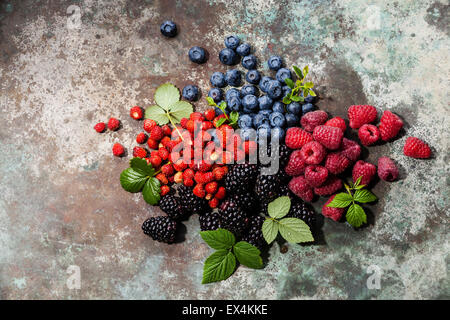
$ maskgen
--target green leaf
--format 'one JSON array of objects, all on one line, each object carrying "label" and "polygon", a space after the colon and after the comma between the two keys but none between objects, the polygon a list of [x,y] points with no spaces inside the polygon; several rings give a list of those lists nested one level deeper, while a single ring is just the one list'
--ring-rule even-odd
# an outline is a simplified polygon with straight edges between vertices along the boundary
[{"label": "green leaf", "polygon": [[160,181],[154,177],[150,177],[146,182],[142,191],[143,197],[145,201],[151,205],[157,205],[160,199]]},{"label": "green leaf", "polygon": [[178,123],[180,122],[182,118],[189,118],[190,115],[193,111],[193,107],[189,102],[183,101],[177,101],[177,102],[173,104],[170,108],[169,115],[171,116],[174,123]]},{"label": "green leaf", "polygon": [[287,78],[286,77],[285,82],[289,88],[294,89],[295,86],[293,81],[289,78]]},{"label": "green leaf", "polygon": [[297,243],[310,242],[314,241],[311,231],[308,225],[303,221],[297,218],[285,218],[279,221],[279,230],[282,237],[289,242],[293,243]]},{"label": "green leaf", "polygon": [[256,248],[256,247],[245,241],[240,241],[234,245],[233,250],[236,257],[241,264],[251,268],[257,269],[262,268],[263,264],[262,259],[260,256],[260,250]]},{"label": "green leaf", "polygon": [[360,227],[362,224],[367,222],[367,218],[365,213],[363,209],[360,205],[356,204],[352,204],[348,209],[346,215],[346,219],[348,223],[354,227]]},{"label": "green leaf", "polygon": [[218,106],[222,111],[226,111],[225,110],[227,106],[226,102],[224,101],[222,101]]},{"label": "green leaf", "polygon": [[232,123],[236,123],[237,122],[239,117],[239,113],[236,111],[232,111],[230,114],[230,119]]},{"label": "green leaf", "polygon": [[297,75],[299,79],[303,79],[304,77],[302,71],[297,66],[293,66],[294,71]]},{"label": "green leaf", "polygon": [[309,67],[307,66],[306,65],[303,69],[303,74],[305,78],[309,72]]},{"label": "green leaf", "polygon": [[274,220],[266,218],[266,219],[263,224],[262,229],[263,236],[268,244],[269,244],[276,238],[279,229],[278,222]]},{"label": "green leaf", "polygon": [[307,82],[304,84],[305,88],[309,89],[314,87],[314,83],[312,82]]},{"label": "green leaf", "polygon": [[302,101],[302,98],[299,96],[292,95],[291,98],[292,101],[298,102]]},{"label": "green leaf", "polygon": [[217,128],[221,126],[227,119],[225,118],[219,118],[221,119],[217,120],[216,125]]},{"label": "green leaf", "polygon": [[148,107],[145,112],[145,118],[154,120],[155,121],[160,125],[168,124],[169,120],[165,110],[164,110],[160,107],[156,105],[155,105]]},{"label": "green leaf", "polygon": [[291,99],[287,96],[283,98],[282,102],[287,105],[288,104],[292,103],[291,102]]},{"label": "green leaf", "polygon": [[167,111],[168,111],[170,107],[180,100],[180,94],[179,90],[172,84],[170,83],[166,83],[157,88],[154,97],[155,102],[162,108]]},{"label": "green leaf", "polygon": [[135,157],[130,160],[130,167],[136,170],[136,171],[140,171],[144,174],[149,177],[151,177],[153,176],[155,171],[152,166],[151,164],[147,164],[147,161],[144,159],[137,157]]},{"label": "green leaf", "polygon": [[338,193],[333,199],[327,206],[328,207],[340,208],[344,208],[352,204],[353,200],[352,196],[347,193],[343,193]]},{"label": "green leaf", "polygon": [[228,230],[219,228],[219,229],[212,231],[201,231],[200,234],[203,240],[212,248],[217,250],[226,249],[230,249],[235,243],[235,238],[233,234],[229,231]]},{"label": "green leaf", "polygon": [[228,278],[234,271],[236,267],[236,259],[232,252],[228,250],[223,249],[215,252],[208,257],[205,262],[204,267],[202,283],[203,284],[224,280]]},{"label": "green leaf", "polygon": [[361,203],[366,203],[375,201],[377,198],[373,193],[366,189],[358,190],[354,193],[354,200]]},{"label": "green leaf", "polygon": [[309,95],[310,95],[314,97],[316,96],[316,94],[313,90],[309,90]]},{"label": "green leaf", "polygon": [[206,97],[206,99],[209,105],[212,106],[216,106],[216,104],[213,98],[209,97]]},{"label": "green leaf", "polygon": [[359,185],[355,187],[352,188],[355,190],[359,190],[364,188],[366,186],[364,185]]},{"label": "green leaf", "polygon": [[277,219],[281,218],[288,214],[289,211],[291,206],[291,201],[289,197],[287,196],[282,196],[269,203],[268,208],[268,212],[271,217]]},{"label": "green leaf", "polygon": [[354,184],[354,187],[359,186],[361,182],[362,178],[362,176],[358,177]]},{"label": "green leaf", "polygon": [[144,185],[148,178],[143,171],[131,168],[130,168],[123,170],[120,176],[120,181],[121,185],[126,191],[133,192],[133,193],[141,191],[144,186]]}]

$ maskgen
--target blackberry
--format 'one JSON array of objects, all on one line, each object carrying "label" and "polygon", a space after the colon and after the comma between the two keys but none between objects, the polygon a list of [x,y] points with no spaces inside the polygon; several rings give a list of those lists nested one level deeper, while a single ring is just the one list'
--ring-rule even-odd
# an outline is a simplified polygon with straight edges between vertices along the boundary
[{"label": "blackberry", "polygon": [[247,224],[247,220],[245,212],[237,205],[237,203],[229,199],[221,204],[219,208],[219,213],[220,219],[222,223],[222,227],[230,231],[235,234],[242,233],[245,229]]},{"label": "blackberry", "polygon": [[297,218],[303,220],[310,228],[312,232],[313,230],[315,225],[316,219],[316,215],[314,210],[308,207],[308,206],[305,202],[301,201],[296,201],[291,203],[291,207],[289,212],[286,217],[292,217]]},{"label": "blackberry", "polygon": [[148,219],[143,223],[142,228],[143,232],[154,240],[161,242],[169,243],[173,243],[175,240],[177,226],[176,222],[169,217],[165,216],[159,216],[157,217],[152,217]]},{"label": "blackberry", "polygon": [[261,216],[257,215],[256,216],[250,217],[249,220],[249,227],[246,232],[242,239],[244,241],[246,241],[259,249],[262,249],[266,243],[262,233],[262,226],[265,220],[265,218]]},{"label": "blackberry", "polygon": [[254,193],[252,192],[243,192],[245,193],[241,193],[230,196],[232,200],[237,203],[237,205],[241,207],[242,209],[248,213],[257,212],[258,210],[258,202],[256,197]]},{"label": "blackberry", "polygon": [[274,200],[278,195],[280,188],[280,181],[277,175],[259,175],[256,181],[254,190],[256,195],[260,202],[269,202]]},{"label": "blackberry", "polygon": [[178,220],[183,217],[184,213],[180,204],[179,199],[179,198],[172,194],[168,194],[164,196],[160,199],[159,205],[160,209],[165,212],[168,216],[174,220]]},{"label": "blackberry", "polygon": [[[271,152],[271,144],[266,145],[268,146],[264,145],[260,146],[260,150],[262,148],[266,148],[267,152],[267,156],[271,158],[278,156],[279,161],[278,166],[278,170],[276,171],[271,168],[269,172],[265,172],[267,173],[272,174],[284,173],[284,168],[287,164],[288,163],[291,152],[291,150],[284,144],[280,144],[279,147],[278,151],[278,155],[272,155]],[[261,164],[261,166],[264,167],[270,167],[271,163],[270,161],[269,163],[265,164]],[[264,162],[268,162],[266,158]],[[261,163],[261,159],[259,159],[260,163]]]},{"label": "blackberry", "polygon": [[216,212],[210,212],[199,216],[200,229],[203,231],[214,230],[218,230],[216,229],[221,228],[221,223],[219,214]]},{"label": "blackberry", "polygon": [[179,201],[183,211],[189,213],[193,213],[201,215],[207,211],[209,207],[206,199],[198,197],[194,195],[192,189],[181,184],[178,188],[178,193],[180,198]]},{"label": "blackberry", "polygon": [[226,189],[230,194],[234,194],[241,193],[248,191],[251,186],[253,185],[258,173],[258,166],[253,164],[243,163],[245,164],[237,164],[231,167],[225,178],[225,185]]}]

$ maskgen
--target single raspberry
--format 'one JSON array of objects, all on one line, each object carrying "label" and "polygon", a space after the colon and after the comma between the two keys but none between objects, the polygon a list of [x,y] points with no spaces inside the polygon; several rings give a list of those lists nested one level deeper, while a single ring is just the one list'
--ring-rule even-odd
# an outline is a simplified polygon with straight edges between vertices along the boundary
[{"label": "single raspberry", "polygon": [[219,199],[215,198],[212,198],[208,203],[210,207],[211,208],[213,209],[218,207],[219,203]]},{"label": "single raspberry", "polygon": [[310,186],[314,187],[318,187],[320,186],[327,180],[328,176],[328,171],[325,167],[317,165],[310,165],[306,167],[304,176]]},{"label": "single raspberry", "polygon": [[256,141],[248,140],[243,142],[243,147],[245,154],[249,155],[253,155],[257,150],[257,145]]},{"label": "single raspberry", "polygon": [[200,183],[199,183],[194,187],[193,191],[194,195],[198,196],[196,197],[204,198],[206,194],[204,187],[204,185]]},{"label": "single raspberry", "polygon": [[160,128],[162,128],[163,134],[165,136],[171,136],[172,130],[169,125],[164,125]]},{"label": "single raspberry", "polygon": [[336,192],[340,189],[342,188],[342,181],[338,178],[334,176],[329,176],[326,182],[319,187],[314,188],[314,193],[318,195],[323,196],[330,195]]},{"label": "single raspberry", "polygon": [[223,187],[219,187],[215,195],[216,198],[220,200],[225,198],[226,194],[226,189]]},{"label": "single raspberry", "polygon": [[364,124],[359,128],[358,133],[359,138],[362,144],[366,146],[372,145],[380,139],[380,133],[378,129],[375,125],[369,124]]},{"label": "single raspberry", "polygon": [[164,196],[170,192],[170,187],[166,185],[162,185],[160,188],[161,193],[160,191],[161,196]]},{"label": "single raspberry", "polygon": [[108,129],[112,131],[117,131],[115,130],[119,129],[120,125],[120,121],[118,119],[114,118],[110,118],[108,122]]},{"label": "single raspberry", "polygon": [[157,149],[158,147],[158,142],[153,139],[149,138],[148,137],[147,144],[150,150],[151,149]]},{"label": "single raspberry", "polygon": [[285,142],[286,146],[290,148],[291,149],[299,149],[305,145],[307,143],[313,140],[311,133],[307,132],[302,129],[298,127],[292,127],[288,129],[287,129],[286,133]]},{"label": "single raspberry", "polygon": [[346,128],[346,124],[344,119],[340,117],[337,116],[329,120],[325,123],[325,127],[326,126],[336,127],[340,129],[344,132],[345,132]]},{"label": "single raspberry", "polygon": [[319,110],[315,111],[309,112],[302,116],[302,117],[300,122],[302,127],[307,131],[309,132],[313,132],[314,128],[325,123],[328,119],[328,115],[325,111]]},{"label": "single raspberry", "polygon": [[215,110],[213,109],[209,109],[204,112],[205,119],[211,121],[214,119],[215,115]]},{"label": "single raspberry", "polygon": [[361,149],[360,145],[356,142],[352,140],[348,139],[344,137],[341,144],[340,152],[350,160],[352,161],[356,161],[360,157]]},{"label": "single raspberry", "polygon": [[133,157],[136,157],[143,158],[147,157],[147,152],[144,148],[136,146],[136,147],[133,148]]},{"label": "single raspberry", "polygon": [[131,117],[136,120],[140,120],[144,117],[144,113],[143,109],[138,106],[135,106],[130,109],[130,117]]},{"label": "single raspberry", "polygon": [[143,128],[146,132],[150,133],[152,128],[156,126],[157,126],[157,124],[154,120],[150,119],[145,119],[143,123]]},{"label": "single raspberry", "polygon": [[313,200],[313,196],[314,196],[312,187],[311,187],[307,181],[304,176],[298,176],[291,179],[288,185],[289,188],[292,192],[303,200],[307,202],[311,202]]},{"label": "single raspberry", "polygon": [[156,141],[160,141],[163,137],[163,132],[162,128],[158,126],[155,126],[151,129],[150,134],[150,138]]},{"label": "single raspberry", "polygon": [[163,184],[168,184],[168,182],[169,182],[167,178],[163,173],[160,173],[156,175],[156,179],[157,179]]},{"label": "single raspberry", "polygon": [[408,137],[406,140],[403,150],[404,154],[405,155],[409,157],[418,158],[423,158],[421,159],[429,158],[431,155],[431,150],[427,143],[415,137]]},{"label": "single raspberry", "polygon": [[352,171],[352,177],[354,182],[356,182],[359,177],[362,177],[360,184],[361,185],[368,185],[371,181],[372,179],[375,175],[377,170],[375,166],[373,164],[360,160],[355,163],[355,164]]},{"label": "single raspberry", "polygon": [[370,123],[374,121],[377,117],[377,112],[376,108],[370,105],[351,105],[348,110],[349,126],[354,129],[359,129],[362,125]]},{"label": "single raspberry", "polygon": [[378,160],[378,166],[377,172],[380,179],[390,182],[394,181],[398,178],[399,174],[399,171],[394,161],[388,157],[380,157]]},{"label": "single raspberry", "polygon": [[340,208],[328,207],[327,205],[333,200],[336,195],[332,195],[323,206],[322,209],[322,213],[324,216],[329,218],[335,221],[339,221],[343,215],[345,211],[345,208]]},{"label": "single raspberry", "polygon": [[328,149],[335,150],[339,148],[341,144],[343,137],[343,131],[338,128],[324,125],[320,125],[315,128],[313,134],[313,139],[320,143]]},{"label": "single raspberry", "polygon": [[304,160],[306,164],[320,164],[325,157],[326,156],[326,152],[325,147],[320,144],[320,143],[316,141],[313,141],[306,143],[300,150]]},{"label": "single raspberry", "polygon": [[150,162],[154,168],[159,167],[161,165],[162,161],[162,159],[157,155],[153,156],[150,157]]},{"label": "single raspberry", "polygon": [[301,150],[294,150],[291,154],[289,158],[288,162],[284,170],[288,175],[293,176],[297,176],[303,174],[304,170],[305,170],[306,164],[303,156],[301,152]]},{"label": "single raspberry", "polygon": [[329,172],[333,174],[337,174],[341,173],[347,169],[351,164],[351,161],[341,153],[339,152],[328,153],[326,160],[325,161],[325,166],[328,170]]},{"label": "single raspberry", "polygon": [[215,181],[211,182],[210,182],[205,185],[205,191],[210,194],[215,194],[217,191],[218,187],[218,183]]},{"label": "single raspberry", "polygon": [[385,110],[380,120],[379,129],[381,136],[382,141],[387,141],[392,139],[397,136],[397,135],[402,128],[403,126],[403,122],[398,116],[391,112],[387,110]]},{"label": "single raspberry", "polygon": [[113,146],[112,151],[114,156],[120,157],[123,156],[125,151],[123,146],[121,144],[117,143],[116,142]]},{"label": "single raspberry", "polygon": [[136,138],[136,142],[139,144],[141,144],[145,143],[148,137],[144,132],[142,132],[138,134]]},{"label": "single raspberry", "polygon": [[166,164],[161,167],[161,172],[165,174],[168,177],[173,175],[174,173],[174,169],[172,165],[173,164]]},{"label": "single raspberry", "polygon": [[94,127],[95,131],[98,131],[96,132],[101,133],[105,131],[106,127],[105,123],[104,122],[101,122],[97,123]]}]

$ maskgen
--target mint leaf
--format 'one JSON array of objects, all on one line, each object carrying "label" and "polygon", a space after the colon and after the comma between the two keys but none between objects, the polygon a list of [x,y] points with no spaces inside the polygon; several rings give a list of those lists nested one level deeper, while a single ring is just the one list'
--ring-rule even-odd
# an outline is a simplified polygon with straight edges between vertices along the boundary
[{"label": "mint leaf", "polygon": [[218,106],[221,110],[225,112],[225,110],[227,106],[226,102],[224,101],[222,101]]},{"label": "mint leaf", "polygon": [[219,228],[219,229],[212,231],[201,231],[200,234],[203,240],[212,248],[218,250],[226,249],[230,249],[235,243],[235,239],[234,235],[230,231],[223,229]]},{"label": "mint leaf", "polygon": [[170,83],[166,83],[157,88],[157,89],[154,96],[155,102],[162,108],[167,111],[168,111],[171,106],[180,100],[180,94],[179,90],[172,84]]},{"label": "mint leaf", "polygon": [[352,204],[353,200],[352,196],[347,193],[338,193],[333,199],[327,206],[328,207],[340,208],[344,208]]},{"label": "mint leaf", "polygon": [[189,102],[185,101],[177,101],[170,107],[169,114],[173,119],[174,123],[178,123],[180,122],[182,118],[189,118],[190,115],[193,111],[193,107]]},{"label": "mint leaf", "polygon": [[346,215],[346,219],[348,223],[354,227],[360,227],[362,224],[367,222],[367,218],[365,213],[363,209],[360,205],[356,204],[352,204],[348,209]]},{"label": "mint leaf", "polygon": [[287,78],[286,77],[285,82],[289,88],[294,89],[295,86],[293,81],[289,78]]},{"label": "mint leaf", "polygon": [[230,119],[232,123],[236,123],[237,122],[239,117],[239,113],[236,111],[232,111],[230,114]]},{"label": "mint leaf", "polygon": [[155,171],[152,166],[151,164],[147,164],[147,161],[144,159],[137,157],[135,157],[130,160],[130,167],[136,170],[141,172],[147,176],[151,177],[153,176]]},{"label": "mint leaf", "polygon": [[245,241],[240,241],[234,245],[233,250],[236,257],[241,264],[251,268],[257,269],[262,268],[263,264],[262,259],[260,256],[260,250],[256,248],[256,247]]},{"label": "mint leaf", "polygon": [[289,211],[291,206],[291,201],[289,197],[287,196],[282,196],[269,203],[268,208],[268,212],[271,217],[274,218],[278,219],[283,217],[288,214]]},{"label": "mint leaf", "polygon": [[154,177],[150,177],[146,182],[142,191],[142,194],[145,201],[151,205],[157,205],[160,199],[160,181]]},{"label": "mint leaf", "polygon": [[294,71],[298,77],[299,79],[303,79],[304,77],[302,71],[297,66],[293,66]]},{"label": "mint leaf", "polygon": [[309,226],[303,221],[297,218],[285,218],[279,221],[279,230],[282,237],[289,242],[294,243],[312,242],[314,239],[310,230]]},{"label": "mint leaf", "polygon": [[270,244],[276,237],[278,233],[279,227],[278,222],[272,219],[266,218],[266,219],[263,224],[262,229],[263,236],[268,244]]},{"label": "mint leaf", "polygon": [[232,252],[224,249],[215,252],[208,257],[205,262],[204,267],[202,283],[203,284],[224,280],[228,278],[234,271],[236,267],[236,259]]},{"label": "mint leaf", "polygon": [[221,118],[217,120],[216,125],[217,128],[221,126],[226,120],[226,118]]},{"label": "mint leaf", "polygon": [[361,203],[366,203],[375,201],[377,198],[373,193],[366,189],[362,189],[355,191],[353,198],[354,196],[354,200]]},{"label": "mint leaf", "polygon": [[166,111],[157,105],[154,105],[149,107],[145,110],[145,118],[154,120],[155,121],[160,125],[168,124],[169,120],[167,116]]},{"label": "mint leaf", "polygon": [[148,178],[148,177],[143,171],[134,169],[132,168],[128,168],[123,171],[122,172],[120,176],[120,182],[122,187],[127,191],[135,193],[141,191]]}]

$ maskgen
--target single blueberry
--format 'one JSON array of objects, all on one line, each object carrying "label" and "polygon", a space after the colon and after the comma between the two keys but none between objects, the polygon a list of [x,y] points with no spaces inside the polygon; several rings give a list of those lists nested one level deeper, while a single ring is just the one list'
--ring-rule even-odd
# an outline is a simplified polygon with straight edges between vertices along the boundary
[{"label": "single blueberry", "polygon": [[277,112],[273,112],[270,116],[270,125],[273,127],[284,127],[286,122],[285,116],[281,113]]},{"label": "single blueberry", "polygon": [[253,119],[253,126],[257,128],[258,128],[263,124],[270,124],[270,120],[268,116],[264,114],[258,113]]},{"label": "single blueberry", "polygon": [[245,109],[250,110],[250,112],[257,110],[259,106],[258,98],[256,96],[252,95],[245,95],[242,100],[242,104],[244,108],[244,110],[245,112]]},{"label": "single blueberry", "polygon": [[240,97],[240,91],[238,89],[234,88],[231,88],[226,92],[225,97],[227,101],[228,102],[232,97],[237,96],[235,97]]},{"label": "single blueberry", "polygon": [[173,21],[167,20],[163,22],[160,27],[160,30],[163,35],[167,37],[175,37],[177,33],[177,28],[176,24]]},{"label": "single blueberry", "polygon": [[213,87],[224,88],[226,85],[225,75],[221,72],[215,72],[211,75],[210,80],[210,82]]},{"label": "single blueberry", "polygon": [[268,109],[263,109],[265,110],[261,110],[257,113],[259,114],[263,114],[269,117],[270,117],[270,116],[272,112],[272,111]]},{"label": "single blueberry", "polygon": [[282,93],[282,88],[279,82],[275,80],[270,80],[266,86],[267,90],[267,94],[270,98],[275,99],[277,99],[281,97],[283,92]]},{"label": "single blueberry", "polygon": [[292,79],[292,75],[290,70],[286,68],[282,68],[278,70],[276,74],[276,79],[283,85],[285,85],[285,79],[287,78]]},{"label": "single blueberry", "polygon": [[283,128],[279,127],[273,127],[271,131],[271,138],[273,142],[273,140],[277,140],[281,143],[283,140],[285,136],[285,130]]},{"label": "single blueberry", "polygon": [[233,96],[235,97],[231,97],[231,99],[227,102],[227,106],[229,107],[231,111],[239,111],[241,107],[241,99],[239,97]]},{"label": "single blueberry", "polygon": [[231,36],[227,36],[224,41],[226,47],[230,49],[234,50],[238,47],[240,43],[240,39],[236,36],[232,35]]},{"label": "single blueberry", "polygon": [[247,43],[242,43],[237,47],[236,52],[241,56],[246,56],[250,54],[251,50],[251,46]]},{"label": "single blueberry", "polygon": [[198,100],[199,96],[199,89],[197,86],[193,85],[188,85],[183,88],[182,93],[183,98],[190,101],[194,101]]},{"label": "single blueberry", "polygon": [[256,135],[257,135],[256,131],[252,128],[248,127],[247,129],[247,127],[240,130],[240,135],[241,137],[244,141],[253,140],[253,141],[256,140]]},{"label": "single blueberry", "polygon": [[262,142],[266,141],[270,138],[271,132],[271,128],[269,124],[262,124],[258,127],[257,132],[258,140]]},{"label": "single blueberry", "polygon": [[217,88],[211,88],[213,89],[209,90],[208,95],[209,97],[213,98],[213,99],[216,103],[222,100],[223,96],[223,91],[221,89]]},{"label": "single blueberry", "polygon": [[289,127],[299,126],[299,118],[298,116],[291,113],[286,113],[285,116],[286,122],[286,126]]},{"label": "single blueberry", "polygon": [[282,66],[283,62],[281,58],[282,57],[276,56],[271,56],[268,61],[268,65],[269,69],[276,71],[280,69]]},{"label": "single blueberry", "polygon": [[307,103],[311,103],[315,102],[316,98],[316,96],[312,96],[308,94],[309,95],[305,98],[305,102]]},{"label": "single blueberry", "polygon": [[242,86],[240,93],[240,96],[243,97],[250,94],[256,96],[258,96],[258,89],[256,86],[249,84]]},{"label": "single blueberry", "polygon": [[285,97],[292,92],[292,89],[288,86],[286,85],[282,87],[283,93],[283,98]]},{"label": "single blueberry", "polygon": [[232,65],[236,64],[238,61],[238,57],[234,50],[227,48],[223,49],[222,49],[219,54],[219,59],[223,64],[231,66]]},{"label": "single blueberry", "polygon": [[253,120],[251,116],[246,114],[240,116],[238,120],[238,124],[240,128],[251,128],[253,123]]},{"label": "single blueberry", "polygon": [[253,55],[248,55],[243,58],[241,63],[244,68],[250,70],[256,69],[257,64],[257,60],[255,56]]},{"label": "single blueberry", "polygon": [[273,112],[279,112],[284,114],[285,112],[285,105],[281,102],[278,101],[274,102],[274,103],[272,107]]},{"label": "single blueberry", "polygon": [[188,54],[189,56],[189,58],[192,62],[200,64],[206,62],[206,53],[204,49],[200,47],[196,46],[195,46],[190,49]]},{"label": "single blueberry", "polygon": [[224,114],[223,113],[223,112],[220,108],[216,107],[214,107],[216,117],[217,116]]},{"label": "single blueberry", "polygon": [[314,110],[315,108],[315,106],[313,104],[309,103],[302,105],[302,114],[305,114]]},{"label": "single blueberry", "polygon": [[272,80],[275,80],[272,78],[267,76],[263,76],[260,81],[259,84],[259,88],[260,86],[261,91],[266,92],[267,92],[267,87],[268,83]]},{"label": "single blueberry", "polygon": [[233,70],[229,70],[226,72],[225,79],[229,86],[232,86],[237,87],[241,85],[242,80],[242,76],[240,71],[236,69],[231,69]]},{"label": "single blueberry", "polygon": [[291,103],[287,105],[287,111],[290,113],[297,115],[299,115],[299,114],[302,109],[301,105],[297,102],[291,102]]},{"label": "single blueberry", "polygon": [[260,73],[256,70],[249,70],[246,74],[246,81],[252,84],[259,84],[261,77]]},{"label": "single blueberry", "polygon": [[265,95],[263,95],[258,99],[259,101],[259,106],[261,110],[271,110],[273,105],[273,101],[269,96]]}]

